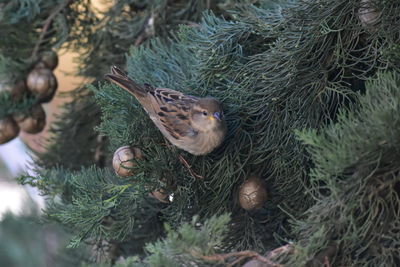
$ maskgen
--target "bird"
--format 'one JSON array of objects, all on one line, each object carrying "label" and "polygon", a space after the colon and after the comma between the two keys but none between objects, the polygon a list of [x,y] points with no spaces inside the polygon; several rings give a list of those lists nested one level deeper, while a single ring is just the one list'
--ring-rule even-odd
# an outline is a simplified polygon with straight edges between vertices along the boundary
[{"label": "bird", "polygon": [[133,80],[123,71],[116,66],[111,66],[111,74],[106,74],[105,78],[113,83],[126,90],[136,98],[159,130],[173,145],[194,155],[205,155],[211,152],[223,142],[227,132],[227,126],[223,111],[222,106],[217,99],[210,97],[206,97],[202,98],[184,94],[178,91],[167,88],[158,88],[146,83],[141,86]]}]

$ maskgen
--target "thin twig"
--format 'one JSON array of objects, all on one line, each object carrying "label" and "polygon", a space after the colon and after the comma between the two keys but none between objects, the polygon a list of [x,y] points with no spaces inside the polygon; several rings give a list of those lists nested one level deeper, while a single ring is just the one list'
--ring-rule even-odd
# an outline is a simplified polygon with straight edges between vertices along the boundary
[{"label": "thin twig", "polygon": [[[221,254],[209,255],[211,256],[203,255],[197,255],[197,257],[199,257],[204,260],[211,261],[213,261],[224,262],[230,258],[236,258],[238,257],[241,261],[247,258],[254,258],[259,261],[264,263],[268,265],[265,266],[272,267],[283,267],[283,265],[272,262],[269,258],[261,256],[261,255],[256,252],[246,250],[248,251],[230,252],[232,253]],[[233,263],[229,265],[233,266]]]},{"label": "thin twig", "polygon": [[231,267],[236,266],[248,257],[242,256],[240,257],[233,262],[227,265],[227,267]]},{"label": "thin twig", "polygon": [[35,45],[35,46],[31,55],[32,60],[34,58],[35,58],[39,50],[45,36],[50,26],[57,14],[61,12],[72,0],[66,0],[62,2],[59,5],[54,8],[47,19],[45,20],[44,25],[40,34],[39,39]]},{"label": "thin twig", "polygon": [[154,35],[153,30],[154,32],[154,22],[156,14],[153,13],[147,21],[145,25],[143,27],[134,44],[135,46],[139,46],[153,34]]},{"label": "thin twig", "polygon": [[96,139],[96,147],[94,157],[95,163],[100,167],[104,167],[105,165],[105,161],[106,157],[105,152],[105,148],[107,140],[106,136],[100,135],[98,135]]},{"label": "thin twig", "polygon": [[293,244],[291,243],[288,244],[280,247],[279,247],[271,251],[267,254],[267,258],[271,259],[276,257],[284,253],[290,252],[289,253],[293,252],[294,248]]},{"label": "thin twig", "polygon": [[195,173],[189,164],[184,158],[182,155],[179,155],[179,158],[181,162],[188,170],[189,172],[194,178],[199,179],[204,179],[204,177]]}]

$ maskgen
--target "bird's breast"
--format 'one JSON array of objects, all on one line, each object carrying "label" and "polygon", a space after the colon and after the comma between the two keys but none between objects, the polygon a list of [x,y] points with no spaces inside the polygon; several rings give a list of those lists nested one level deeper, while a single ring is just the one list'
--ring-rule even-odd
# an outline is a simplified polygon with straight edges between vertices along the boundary
[{"label": "bird's breast", "polygon": [[224,136],[224,134],[220,132],[212,132],[214,131],[202,132],[200,130],[196,136],[192,137],[190,141],[185,143],[186,142],[182,142],[182,144],[181,148],[187,151],[192,154],[197,155],[204,155],[209,153],[221,144],[223,140]]}]

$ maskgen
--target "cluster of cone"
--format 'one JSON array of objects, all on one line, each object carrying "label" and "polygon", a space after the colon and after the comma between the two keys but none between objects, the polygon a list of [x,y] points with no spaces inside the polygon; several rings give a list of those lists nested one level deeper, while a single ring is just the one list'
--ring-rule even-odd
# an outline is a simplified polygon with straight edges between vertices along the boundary
[{"label": "cluster of cone", "polygon": [[11,101],[19,102],[26,98],[27,96],[32,95],[37,99],[36,104],[32,106],[29,110],[8,115],[0,120],[0,144],[6,143],[18,136],[20,131],[32,134],[40,133],[44,128],[46,124],[46,114],[41,104],[49,102],[54,97],[58,83],[53,71],[58,66],[58,55],[53,51],[49,51],[41,54],[39,61],[24,80],[20,80],[14,83],[3,81],[0,82],[0,92],[8,92],[11,97]]}]

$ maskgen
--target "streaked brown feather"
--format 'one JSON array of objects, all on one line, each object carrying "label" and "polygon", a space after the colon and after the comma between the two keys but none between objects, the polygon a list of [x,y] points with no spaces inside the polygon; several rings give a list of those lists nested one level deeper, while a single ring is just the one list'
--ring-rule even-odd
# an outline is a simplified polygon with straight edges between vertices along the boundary
[{"label": "streaked brown feather", "polygon": [[[107,74],[106,78],[128,91],[136,97],[153,120],[155,120],[156,125],[162,127],[174,138],[178,140],[188,136],[193,136],[193,130],[188,119],[183,121],[179,116],[189,117],[189,109],[185,107],[189,104],[193,104],[199,99],[193,96],[184,95],[183,93],[167,88],[155,88],[148,84],[145,84],[143,88],[127,76],[125,72],[114,66],[111,70],[111,74]],[[158,118],[156,116],[161,116],[162,120]]]}]

